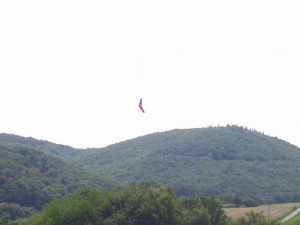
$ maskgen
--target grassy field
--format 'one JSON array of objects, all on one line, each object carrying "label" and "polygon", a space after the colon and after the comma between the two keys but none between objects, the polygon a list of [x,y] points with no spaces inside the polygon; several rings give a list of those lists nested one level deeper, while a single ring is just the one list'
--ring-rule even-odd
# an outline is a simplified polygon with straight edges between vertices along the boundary
[{"label": "grassy field", "polygon": [[[259,213],[263,213],[266,218],[273,219],[280,219],[292,212],[295,207],[300,207],[300,203],[289,203],[285,204],[280,204],[264,205],[256,207],[250,208],[225,208],[225,213],[230,217],[234,218],[238,218],[244,216],[246,213],[251,211]],[[296,216],[299,217],[299,216],[300,215]]]},{"label": "grassy field", "polygon": [[290,220],[287,222],[298,222],[300,225],[300,214],[298,214],[298,215],[294,217]]}]

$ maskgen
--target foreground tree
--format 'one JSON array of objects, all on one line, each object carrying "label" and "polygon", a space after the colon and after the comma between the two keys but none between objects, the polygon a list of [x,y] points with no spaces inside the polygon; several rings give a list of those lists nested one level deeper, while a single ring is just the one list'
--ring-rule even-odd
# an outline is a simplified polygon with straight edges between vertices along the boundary
[{"label": "foreground tree", "polygon": [[224,213],[222,202],[215,197],[189,198],[179,198],[174,195],[172,189],[168,186],[163,187],[150,183],[144,183],[139,185],[131,185],[130,187],[122,189],[115,189],[104,192],[100,192],[96,189],[86,188],[79,190],[70,196],[60,201],[54,200],[40,212],[26,221],[21,225],[118,225],[280,225],[275,221],[267,221],[262,214],[249,213],[246,216],[236,220],[230,220]]},{"label": "foreground tree", "polygon": [[81,225],[175,225],[225,225],[227,220],[220,201],[214,197],[210,197],[198,199],[180,199],[174,196],[172,189],[169,186],[163,187],[150,183],[145,183],[140,185],[132,185],[125,189],[121,189],[111,190],[101,193],[97,190],[88,188],[82,189],[70,196],[65,198],[61,201],[54,200],[48,205],[38,214],[27,220],[24,225]]}]

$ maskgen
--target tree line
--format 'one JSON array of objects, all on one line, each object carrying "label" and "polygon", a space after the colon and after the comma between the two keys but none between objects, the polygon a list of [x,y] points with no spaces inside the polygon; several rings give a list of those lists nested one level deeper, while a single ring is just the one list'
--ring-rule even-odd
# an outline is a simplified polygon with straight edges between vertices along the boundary
[{"label": "tree line", "polygon": [[262,214],[250,213],[240,219],[234,220],[226,216],[223,209],[223,204],[217,197],[211,196],[195,198],[180,198],[175,196],[170,186],[161,186],[151,183],[144,183],[140,184],[133,184],[126,188],[122,188],[112,189],[102,192],[94,188],[84,188],[77,191],[60,201],[54,200],[50,203],[39,213],[20,224],[23,225],[99,225],[279,225],[280,223],[274,220],[268,220],[263,217]]}]

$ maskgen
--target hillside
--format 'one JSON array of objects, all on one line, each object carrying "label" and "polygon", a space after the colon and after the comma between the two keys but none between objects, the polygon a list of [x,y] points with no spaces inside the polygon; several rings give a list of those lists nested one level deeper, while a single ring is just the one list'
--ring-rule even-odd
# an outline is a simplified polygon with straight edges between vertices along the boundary
[{"label": "hillside", "polygon": [[300,149],[297,147],[277,138],[267,136],[258,132],[235,126],[215,127],[198,129],[176,130],[148,135],[116,144],[100,149],[91,149],[88,154],[82,157],[78,162],[85,167],[92,169],[120,181],[124,185],[132,182],[153,181],[162,184],[171,184],[178,195],[184,196],[207,195],[216,195],[228,201],[232,200],[234,195],[255,199],[258,203],[291,201],[296,196],[300,196]]},{"label": "hillside", "polygon": [[[271,137],[255,131],[235,126],[226,127],[213,127],[197,129],[175,130],[151,134],[98,149],[75,149],[68,146],[54,144],[49,142],[7,134],[0,134],[0,202],[17,203],[23,206],[31,206],[38,208],[54,196],[62,196],[81,186],[90,184],[108,187],[112,184],[111,180],[117,181],[120,186],[128,185],[133,182],[153,181],[159,184],[171,184],[176,194],[182,196],[216,195],[227,201],[232,201],[236,195],[242,198],[253,198],[257,203],[290,202],[300,198],[300,176],[300,149],[297,147],[277,138]],[[102,178],[100,179],[86,170],[93,171]],[[32,205],[26,202],[35,202]]]},{"label": "hillside", "polygon": [[42,152],[38,150],[19,145],[11,145],[0,143],[0,203],[15,203],[21,206],[32,207],[39,209],[53,197],[60,198],[65,195],[74,191],[74,190],[84,186],[96,186],[106,188],[110,186],[110,183],[105,179],[95,175],[83,169],[66,162],[65,162],[58,158]]},{"label": "hillside", "polygon": [[24,146],[42,151],[46,153],[49,153],[64,159],[74,159],[74,157],[79,156],[82,154],[84,154],[84,150],[72,148],[72,147],[64,145],[52,143],[48,141],[43,140],[39,140],[31,137],[24,137],[16,135],[11,134],[1,133],[0,136],[0,143],[2,143],[12,145],[19,145]]}]

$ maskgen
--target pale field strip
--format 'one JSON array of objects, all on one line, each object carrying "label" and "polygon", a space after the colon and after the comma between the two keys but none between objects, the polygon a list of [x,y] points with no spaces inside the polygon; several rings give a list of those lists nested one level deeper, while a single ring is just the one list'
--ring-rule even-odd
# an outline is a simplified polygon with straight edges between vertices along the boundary
[{"label": "pale field strip", "polygon": [[251,212],[252,211],[258,213],[262,212],[265,217],[270,219],[274,219],[285,216],[294,210],[295,207],[299,208],[300,207],[300,203],[288,203],[290,204],[266,205],[250,208],[226,208],[224,209],[227,216],[231,217],[232,218],[238,218],[246,215],[247,212]]}]

